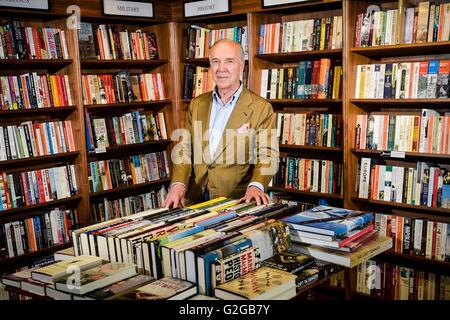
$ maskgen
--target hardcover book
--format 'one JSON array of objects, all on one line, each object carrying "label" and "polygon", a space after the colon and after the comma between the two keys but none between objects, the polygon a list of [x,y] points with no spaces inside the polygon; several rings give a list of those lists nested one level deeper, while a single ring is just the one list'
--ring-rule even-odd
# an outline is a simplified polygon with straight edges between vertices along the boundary
[{"label": "hardcover book", "polygon": [[186,299],[197,294],[197,287],[193,283],[186,281],[169,277],[165,277],[123,295],[119,297],[119,299],[128,300],[181,300]]},{"label": "hardcover book", "polygon": [[295,284],[296,276],[290,273],[284,271],[266,267],[262,267],[241,277],[220,285],[215,288],[215,296],[222,299],[241,300],[261,300],[272,299],[284,293],[288,293],[288,297],[286,299],[292,298],[296,295]]},{"label": "hardcover book", "polygon": [[313,257],[306,255],[298,253],[288,251],[283,253],[278,254],[266,260],[262,261],[262,266],[268,267],[276,269],[285,271],[290,273],[295,274],[304,269],[314,264],[315,260]]},{"label": "hardcover book", "polygon": [[97,56],[94,43],[94,37],[92,27],[93,26],[89,23],[80,22],[79,37],[79,42],[81,59],[97,59]]},{"label": "hardcover book", "polygon": [[75,280],[73,284],[71,276],[62,279],[56,282],[56,289],[62,291],[82,295],[123,280],[136,274],[136,269],[134,265],[119,263],[107,263],[84,271],[79,274],[79,281]]},{"label": "hardcover book", "polygon": [[336,236],[342,236],[348,232],[361,227],[370,222],[373,218],[373,214],[364,212],[326,206],[319,206],[283,219],[281,220],[289,225],[292,229],[296,230],[322,234]]}]

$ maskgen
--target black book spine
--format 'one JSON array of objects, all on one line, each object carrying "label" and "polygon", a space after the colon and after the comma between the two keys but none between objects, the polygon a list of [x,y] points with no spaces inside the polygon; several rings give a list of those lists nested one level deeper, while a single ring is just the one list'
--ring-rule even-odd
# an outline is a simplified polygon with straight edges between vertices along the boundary
[{"label": "black book spine", "polygon": [[29,129],[27,125],[23,126],[25,134],[25,137],[27,145],[29,156],[32,157],[34,156],[33,152],[31,139]]},{"label": "black book spine", "polygon": [[59,59],[63,59],[63,56],[61,42],[61,35],[60,31],[53,34],[54,38],[55,45],[57,54],[57,58]]}]

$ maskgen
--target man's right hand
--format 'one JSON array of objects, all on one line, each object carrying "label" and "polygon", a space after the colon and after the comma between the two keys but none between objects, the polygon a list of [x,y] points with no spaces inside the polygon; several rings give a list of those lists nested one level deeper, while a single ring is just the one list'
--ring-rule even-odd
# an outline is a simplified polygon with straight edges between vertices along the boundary
[{"label": "man's right hand", "polygon": [[185,205],[185,198],[186,188],[184,185],[180,184],[173,184],[170,188],[169,192],[165,200],[164,204],[165,208],[170,208],[171,206],[174,208],[184,207]]}]

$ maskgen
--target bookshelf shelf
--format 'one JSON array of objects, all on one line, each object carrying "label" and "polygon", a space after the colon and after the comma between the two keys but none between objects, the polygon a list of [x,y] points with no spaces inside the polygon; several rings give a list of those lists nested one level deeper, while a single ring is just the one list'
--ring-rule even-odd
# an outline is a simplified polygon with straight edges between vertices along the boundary
[{"label": "bookshelf shelf", "polygon": [[303,191],[299,190],[282,188],[278,187],[269,187],[267,188],[271,191],[275,191],[288,193],[301,195],[315,197],[333,199],[343,199],[342,195],[326,193],[313,192],[309,191]]},{"label": "bookshelf shelf", "polygon": [[57,207],[70,205],[78,202],[82,200],[81,195],[76,195],[74,196],[57,200],[17,208],[0,211],[0,223],[4,223],[8,221],[15,220],[22,218],[24,218],[42,211]]},{"label": "bookshelf shelf", "polygon": [[122,59],[110,60],[85,59],[81,59],[81,69],[97,69],[120,68],[156,68],[167,63],[169,61],[165,59],[145,60],[126,60]]},{"label": "bookshelf shelf", "polygon": [[308,151],[323,152],[327,152],[338,153],[342,152],[342,148],[338,147],[330,147],[314,146],[302,145],[298,145],[280,144],[280,149],[285,149],[291,151]]},{"label": "bookshelf shelf", "polygon": [[397,107],[408,108],[417,107],[422,108],[425,106],[429,106],[435,108],[450,108],[450,99],[350,99],[350,102],[356,105],[362,106],[385,107]]},{"label": "bookshelf shelf", "polygon": [[0,110],[0,118],[10,117],[14,117],[27,118],[34,115],[61,115],[70,113],[76,110],[76,106],[69,106],[65,107],[59,107],[45,108],[33,109],[11,110]]},{"label": "bookshelf shelf", "polygon": [[4,70],[13,70],[18,69],[22,72],[23,69],[44,69],[57,70],[65,67],[73,63],[73,59],[0,59],[0,68]]},{"label": "bookshelf shelf", "polygon": [[450,270],[450,262],[445,261],[441,261],[433,259],[429,259],[424,257],[412,255],[404,254],[397,253],[392,251],[386,251],[381,254],[381,258],[385,257],[390,258],[394,260],[407,260],[411,262],[416,262],[422,264],[432,264],[437,267],[447,269],[445,270]]},{"label": "bookshelf shelf", "polygon": [[352,200],[358,202],[363,203],[367,203],[371,205],[375,205],[383,207],[390,207],[417,211],[421,211],[430,213],[438,215],[450,215],[450,209],[444,208],[429,207],[425,206],[412,205],[400,203],[377,200],[365,199],[357,197],[352,197]]},{"label": "bookshelf shelf", "polygon": [[381,46],[358,48],[354,48],[350,49],[350,52],[372,58],[376,58],[397,56],[401,56],[405,55],[408,56],[415,55],[440,54],[444,54],[450,52],[450,41],[443,41],[441,42],[418,43],[412,44],[405,44],[395,45]]},{"label": "bookshelf shelf", "polygon": [[43,249],[33,252],[28,253],[18,256],[1,260],[0,261],[0,270],[5,268],[6,267],[10,268],[14,266],[18,265],[29,260],[30,260],[48,255],[53,254],[53,252],[65,249],[70,247],[72,246],[71,242],[66,244],[58,245]]},{"label": "bookshelf shelf", "polygon": [[[396,160],[394,159],[402,160],[402,158],[396,158],[389,155],[391,151],[371,150],[363,149],[359,149],[351,148],[351,152],[357,155],[364,156],[378,157]],[[427,153],[413,152],[405,152],[405,158],[420,158],[435,159],[441,162],[445,161],[446,162],[450,161],[450,155],[448,154]]]},{"label": "bookshelf shelf", "polygon": [[48,163],[51,162],[60,162],[66,160],[72,160],[76,158],[80,153],[77,151],[73,152],[69,152],[56,154],[52,155],[38,156],[20,159],[10,160],[4,161],[0,161],[0,170],[7,168],[15,168],[20,167],[37,164],[44,162]]},{"label": "bookshelf shelf", "polygon": [[330,49],[328,50],[321,50],[309,51],[297,52],[285,53],[263,54],[259,54],[255,55],[256,58],[263,59],[271,62],[278,63],[297,62],[301,60],[309,59],[332,58],[338,58],[342,56],[342,49]]},{"label": "bookshelf shelf", "polygon": [[86,105],[85,104],[85,108],[86,108],[90,111],[108,111],[111,109],[123,110],[124,109],[133,109],[144,108],[153,109],[156,107],[171,103],[173,101],[169,99],[164,100],[148,101],[144,101],[125,103],[102,104]]},{"label": "bookshelf shelf", "polygon": [[277,105],[298,106],[309,106],[313,105],[315,106],[330,105],[334,107],[340,107],[342,103],[342,99],[268,99],[269,102],[273,105]]},{"label": "bookshelf shelf", "polygon": [[166,138],[165,140],[151,141],[126,145],[106,147],[106,152],[102,153],[89,153],[88,156],[90,161],[96,160],[97,158],[101,158],[105,157],[107,158],[119,154],[123,155],[124,154],[132,153],[137,151],[140,152],[148,151],[152,149],[152,147],[158,148],[164,146],[166,146],[172,142]]},{"label": "bookshelf shelf", "polygon": [[163,178],[165,179],[161,179],[144,183],[134,185],[130,185],[116,188],[109,190],[90,193],[89,196],[92,199],[106,197],[110,195],[116,194],[128,191],[133,191],[147,188],[153,186],[165,184],[170,183],[170,178]]}]

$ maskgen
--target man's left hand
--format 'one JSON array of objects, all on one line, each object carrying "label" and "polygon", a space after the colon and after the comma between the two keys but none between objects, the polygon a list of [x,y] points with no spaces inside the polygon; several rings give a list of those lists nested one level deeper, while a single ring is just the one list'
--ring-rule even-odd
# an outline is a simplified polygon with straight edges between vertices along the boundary
[{"label": "man's left hand", "polygon": [[258,187],[254,186],[250,186],[247,190],[245,196],[240,199],[239,202],[240,203],[244,202],[248,203],[254,200],[256,200],[256,204],[258,205],[265,204],[269,204],[270,200],[269,196],[259,189]]}]

